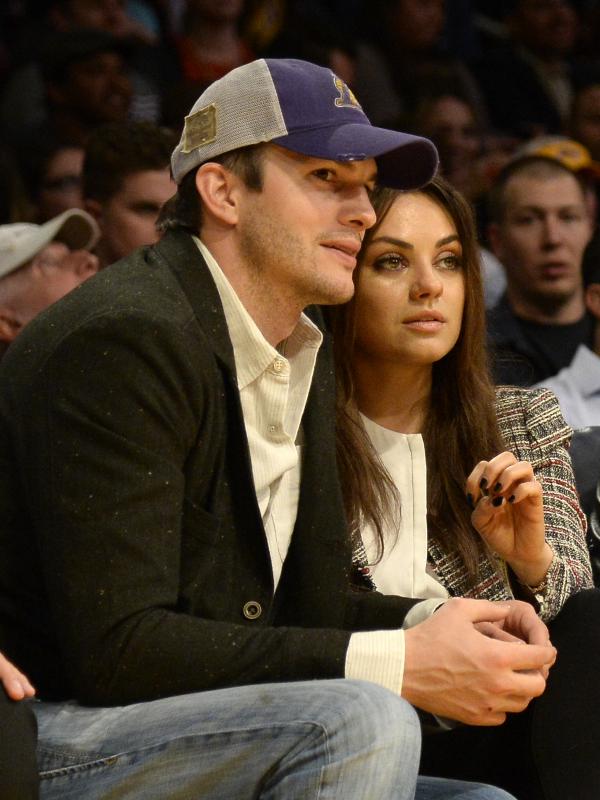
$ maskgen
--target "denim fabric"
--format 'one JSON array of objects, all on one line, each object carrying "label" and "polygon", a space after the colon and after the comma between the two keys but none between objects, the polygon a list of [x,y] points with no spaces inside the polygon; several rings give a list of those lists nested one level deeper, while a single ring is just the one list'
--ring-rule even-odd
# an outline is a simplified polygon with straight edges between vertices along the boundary
[{"label": "denim fabric", "polygon": [[[334,800],[413,800],[420,754],[420,729],[417,715],[409,704],[379,686],[362,681],[330,680],[249,686],[186,695],[122,707],[88,708],[72,703],[34,703],[39,729],[38,757],[41,773],[41,800],[108,800],[155,800],[257,800]],[[456,796],[428,794],[424,798]]]},{"label": "denim fabric", "polygon": [[516,800],[513,796],[501,789],[476,783],[447,780],[439,778],[419,777],[416,790],[415,800]]}]

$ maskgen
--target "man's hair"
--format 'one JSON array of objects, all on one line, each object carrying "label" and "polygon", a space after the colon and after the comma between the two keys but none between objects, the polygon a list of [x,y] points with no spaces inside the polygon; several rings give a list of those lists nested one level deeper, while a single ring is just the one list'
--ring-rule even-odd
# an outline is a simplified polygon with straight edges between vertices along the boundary
[{"label": "man's hair", "polygon": [[82,177],[84,198],[105,202],[120,190],[126,177],[132,174],[149,170],[162,170],[169,166],[171,153],[178,141],[177,134],[170,129],[156,126],[152,123],[136,121],[111,123],[100,126],[93,131],[86,147]]},{"label": "man's hair", "polygon": [[545,156],[531,155],[507,164],[500,173],[489,194],[488,199],[489,216],[491,221],[497,223],[503,223],[507,210],[507,186],[510,180],[516,175],[523,175],[535,179],[545,180],[568,175],[572,177],[579,185],[584,196],[586,189],[586,182],[584,176],[580,175],[556,160]]},{"label": "man's hair", "polygon": [[[198,167],[192,170],[182,179],[174,196],[164,204],[157,221],[157,229],[162,233],[171,229],[183,229],[195,235],[199,233],[202,220],[202,205],[200,196],[197,190],[195,180]],[[237,149],[211,159],[211,162],[218,163],[241,178],[246,187],[252,190],[258,191],[262,190],[263,172],[262,163],[265,144],[257,144]]]}]

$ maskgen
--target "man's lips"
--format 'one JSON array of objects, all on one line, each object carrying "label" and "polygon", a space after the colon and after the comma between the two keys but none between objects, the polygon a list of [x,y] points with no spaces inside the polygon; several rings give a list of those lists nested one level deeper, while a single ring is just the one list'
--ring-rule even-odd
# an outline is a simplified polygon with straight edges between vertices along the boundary
[{"label": "man's lips", "polygon": [[550,278],[561,277],[570,272],[571,268],[569,264],[565,262],[549,262],[541,265],[541,273],[543,277]]},{"label": "man's lips", "polygon": [[321,245],[326,248],[334,251],[341,255],[349,263],[356,264],[356,259],[361,246],[361,241],[357,238],[348,238],[330,239],[321,242]]}]

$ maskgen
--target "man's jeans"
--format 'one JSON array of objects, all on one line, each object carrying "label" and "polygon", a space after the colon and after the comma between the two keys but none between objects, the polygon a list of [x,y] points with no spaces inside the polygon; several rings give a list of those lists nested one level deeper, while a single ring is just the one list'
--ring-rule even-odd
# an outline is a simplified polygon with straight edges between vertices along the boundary
[{"label": "man's jeans", "polygon": [[[72,703],[34,703],[39,729],[38,757],[41,774],[41,800],[117,800],[254,800],[258,798],[272,800],[414,800],[420,752],[420,729],[417,715],[408,703],[374,684],[349,679],[237,687],[174,697],[122,707],[88,708]],[[417,800],[506,800],[506,793],[472,785],[427,779],[417,789]]]}]

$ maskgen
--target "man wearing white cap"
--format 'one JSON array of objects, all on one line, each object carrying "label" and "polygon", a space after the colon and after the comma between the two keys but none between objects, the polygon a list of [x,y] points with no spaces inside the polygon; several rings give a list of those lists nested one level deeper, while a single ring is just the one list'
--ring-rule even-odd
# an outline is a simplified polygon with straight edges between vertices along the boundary
[{"label": "man wearing white cap", "polygon": [[96,222],[90,215],[80,209],[70,209],[42,225],[19,223],[0,226],[0,341],[4,349],[36,315],[77,286],[97,271],[98,263],[96,256],[89,252],[98,240],[99,232]]},{"label": "man wearing white cap", "polygon": [[[8,653],[37,683],[42,797],[302,799],[499,800],[509,796],[491,787],[417,777],[421,729],[410,701],[433,713],[481,724],[495,724],[542,692],[554,655],[545,627],[526,604],[452,600],[438,611],[416,600],[349,590],[350,547],[335,460],[333,369],[329,342],[321,327],[302,312],[311,303],[343,303],[353,292],[352,275],[364,231],[375,222],[368,194],[376,180],[408,189],[428,182],[438,165],[434,146],[427,140],[371,126],[348,87],[329,70],[297,60],[260,60],[234,70],[207,89],[192,109],[171,162],[178,193],[163,212],[163,239],[108,268],[30,325],[0,367],[0,546],[12,555],[0,568],[0,589],[8,599],[0,615]],[[496,621],[525,640],[518,646],[479,634],[474,623]]]}]

